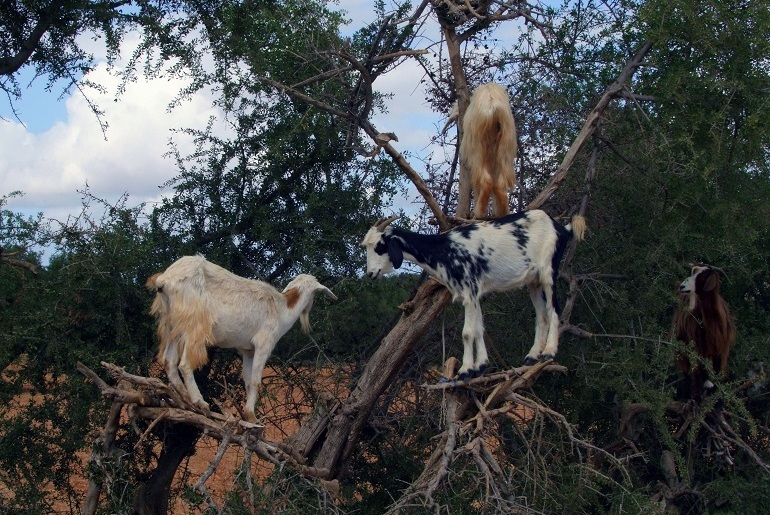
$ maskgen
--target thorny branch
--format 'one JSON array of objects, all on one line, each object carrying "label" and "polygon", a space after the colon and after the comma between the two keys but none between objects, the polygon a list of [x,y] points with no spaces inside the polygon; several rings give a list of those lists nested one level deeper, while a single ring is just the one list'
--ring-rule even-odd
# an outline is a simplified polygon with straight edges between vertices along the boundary
[{"label": "thorny branch", "polygon": [[274,465],[285,464],[292,467],[305,476],[311,478],[319,478],[328,475],[327,471],[316,469],[307,465],[304,458],[289,446],[281,442],[272,442],[264,437],[262,426],[249,423],[232,416],[227,416],[214,412],[204,414],[181,394],[172,387],[159,379],[134,375],[113,364],[102,362],[102,366],[117,382],[117,386],[111,386],[93,371],[81,363],[77,363],[77,369],[98,387],[103,397],[113,401],[114,405],[125,405],[130,419],[134,424],[139,420],[146,422],[148,427],[139,437],[143,438],[161,421],[194,426],[206,434],[221,442],[217,456],[194,487],[206,496],[205,482],[213,473],[226,449],[230,445],[237,445],[248,451],[255,453],[258,457]]},{"label": "thorny branch", "polygon": [[14,257],[22,253],[22,251],[10,252],[5,252],[1,246],[0,249],[0,262],[5,263],[9,265],[27,269],[29,271],[36,276],[38,274],[37,267],[33,264],[16,258]]},{"label": "thorny branch", "polygon": [[[742,451],[755,462],[763,472],[770,475],[770,467],[740,434],[734,422],[742,419],[720,403],[705,400],[699,404],[692,400],[688,402],[672,401],[665,406],[665,415],[673,430],[674,439],[682,446],[681,462],[688,463],[685,455],[697,448],[703,455],[729,469],[734,466],[736,452]],[[636,444],[645,430],[642,415],[652,410],[651,406],[645,403],[632,403],[625,408],[620,421],[618,432],[619,438],[618,442],[608,447],[615,455],[621,456],[628,463],[640,458],[644,460],[650,459],[648,453],[639,452]],[[660,458],[662,469],[666,477],[666,483],[661,483],[659,490],[651,499],[671,506],[680,497],[684,495],[703,496],[695,488],[692,482],[693,470],[678,471],[674,453],[679,451],[674,448],[662,451]],[[745,383],[734,388],[730,394],[735,395],[744,390],[757,379],[751,378]]]},{"label": "thorny branch", "polygon": [[[541,424],[546,419],[563,429],[567,435],[570,445],[577,449],[580,459],[584,458],[580,450],[584,449],[587,455],[599,454],[619,470],[625,479],[630,481],[623,463],[608,452],[577,436],[572,426],[563,415],[520,393],[531,386],[543,372],[565,372],[566,368],[547,361],[531,366],[525,366],[465,381],[450,381],[422,385],[423,389],[443,392],[446,429],[440,436],[439,442],[426,464],[420,476],[391,508],[388,513],[396,513],[408,506],[421,505],[439,511],[434,495],[446,479],[453,461],[463,455],[470,455],[484,480],[487,502],[494,503],[497,509],[507,513],[525,512],[526,508],[517,502],[511,491],[505,471],[506,467],[492,451],[488,443],[498,431],[500,419],[514,420],[517,425]],[[456,358],[450,358],[445,366],[444,377],[452,377],[458,364]]]},{"label": "thorny branch", "polygon": [[642,65],[643,59],[652,46],[649,42],[644,44],[629,62],[625,66],[614,82],[607,88],[602,96],[587,118],[577,137],[568,150],[561,164],[549,183],[537,197],[528,205],[527,209],[536,209],[542,206],[558,188],[565,179],[576,155],[595,131],[605,110],[611,101],[622,92],[638,67]]}]

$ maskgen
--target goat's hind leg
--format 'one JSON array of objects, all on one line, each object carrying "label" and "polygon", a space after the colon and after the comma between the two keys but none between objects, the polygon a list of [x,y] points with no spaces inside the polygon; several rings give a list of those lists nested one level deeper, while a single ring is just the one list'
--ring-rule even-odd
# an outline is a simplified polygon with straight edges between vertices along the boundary
[{"label": "goat's hind leg", "polygon": [[187,346],[185,346],[180,359],[178,368],[181,373],[187,391],[191,402],[195,406],[207,415],[210,414],[210,408],[209,404],[205,402],[194,378],[194,370],[189,363],[189,359],[187,355]]},{"label": "goat's hind leg", "polygon": [[548,322],[547,329],[546,345],[541,354],[541,360],[545,360],[554,359],[558,353],[559,337],[559,316],[554,305],[554,301],[553,297],[555,293],[553,285],[548,285],[543,287],[546,313]]},{"label": "goat's hind leg", "polygon": [[529,366],[535,364],[541,359],[541,355],[546,345],[546,340],[548,336],[549,318],[546,306],[545,292],[541,286],[537,284],[529,284],[528,288],[530,295],[536,314],[536,323],[535,336],[533,345],[525,358],[524,364]]},{"label": "goat's hind leg", "polygon": [[473,185],[479,190],[474,192],[475,201],[474,212],[474,217],[478,219],[486,218],[488,214],[489,201],[493,191],[493,184],[490,176],[485,172],[480,172],[483,178]]},{"label": "goat's hind leg", "polygon": [[493,191],[493,199],[494,217],[499,218],[508,214],[509,212],[509,198],[507,188],[505,182],[502,178],[498,178]]},{"label": "goat's hind leg", "polygon": [[163,356],[163,360],[165,364],[165,368],[168,379],[171,385],[182,395],[186,395],[186,389],[182,380],[179,374],[178,369],[180,358],[178,350],[179,346],[178,342],[171,342],[166,348]]}]

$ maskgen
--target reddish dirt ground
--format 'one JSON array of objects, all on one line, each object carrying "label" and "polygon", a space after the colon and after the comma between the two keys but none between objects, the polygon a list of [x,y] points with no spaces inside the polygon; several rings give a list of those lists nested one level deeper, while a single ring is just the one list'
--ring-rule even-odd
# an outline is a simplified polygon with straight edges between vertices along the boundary
[{"label": "reddish dirt ground", "polygon": [[[278,442],[285,440],[298,429],[300,419],[311,412],[312,402],[301,388],[297,387],[291,376],[287,376],[268,368],[263,375],[263,395],[257,410],[265,427],[264,435],[267,440]],[[207,469],[217,453],[219,442],[214,438],[203,436],[198,441],[194,455],[181,464],[174,481],[174,489],[193,485]],[[219,465],[205,484],[213,499],[220,506],[226,492],[230,490],[238,475],[243,461],[243,448],[232,444],[226,452]],[[316,376],[313,386],[315,392],[328,392],[335,397],[340,393],[333,379],[333,370],[319,371],[307,371],[307,377]],[[20,407],[26,406],[29,402],[41,402],[43,397],[30,386],[10,404],[7,416],[14,416]],[[84,494],[88,486],[88,480],[84,473],[91,453],[85,451],[78,454],[82,468],[82,473],[72,473],[71,485],[79,492]],[[272,465],[252,455],[251,471],[255,482],[271,473]],[[171,509],[171,513],[197,513],[202,511],[177,496]],[[10,499],[14,496],[12,487],[0,481],[0,498]],[[70,508],[62,501],[53,506],[56,513],[70,513]],[[126,419],[121,422],[122,430],[130,430],[130,425]],[[84,439],[90,444],[97,435],[84,435]],[[237,410],[231,406],[228,410],[237,418]],[[240,393],[244,385],[239,384],[235,393]],[[303,372],[294,371],[295,375]],[[43,490],[47,485],[40,485]]]}]

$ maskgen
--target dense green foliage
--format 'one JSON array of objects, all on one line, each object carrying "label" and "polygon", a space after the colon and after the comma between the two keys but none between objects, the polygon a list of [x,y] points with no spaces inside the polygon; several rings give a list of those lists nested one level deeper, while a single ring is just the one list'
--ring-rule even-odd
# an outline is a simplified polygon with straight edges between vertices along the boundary
[{"label": "dense green foliage", "polygon": [[[569,371],[540,377],[530,393],[565,418],[579,437],[625,461],[621,471],[598,452],[587,456],[561,427],[543,418],[498,424],[496,440],[511,497],[530,510],[545,513],[652,513],[664,506],[659,495],[668,479],[661,460],[671,453],[684,493],[670,498],[669,508],[684,513],[761,513],[770,501],[769,474],[739,445],[716,452],[696,421],[680,434],[668,407],[681,397],[682,378],[672,359],[683,346],[670,338],[676,286],[688,273],[688,263],[702,260],[722,267],[728,273],[721,290],[735,316],[739,337],[731,356],[730,372],[704,406],[727,410],[733,427],[761,460],[770,461],[770,399],[765,381],[738,388],[770,362],[770,68],[770,9],[762,2],[623,0],[612,2],[571,2],[551,11],[552,30],[544,41],[533,26],[523,28],[519,40],[506,45],[493,39],[495,26],[467,45],[465,57],[469,78],[477,84],[494,77],[512,90],[520,142],[521,206],[536,196],[549,179],[599,96],[643,41],[654,45],[627,91],[605,114],[597,135],[580,154],[567,181],[545,207],[554,216],[573,212],[587,190],[589,234],[567,266],[578,277],[578,295],[569,321],[594,336],[563,335],[558,359]],[[297,272],[314,273],[335,291],[340,302],[319,301],[311,315],[315,331],[310,339],[295,328],[281,341],[270,361],[298,386],[312,392],[306,370],[345,365],[339,389],[349,388],[420,279],[406,273],[375,284],[360,278],[364,258],[357,246],[360,236],[404,186],[395,167],[385,156],[363,161],[352,150],[364,145],[349,124],[311,105],[275,92],[259,76],[297,85],[315,72],[302,66],[308,55],[339,44],[342,18],[320,2],[196,2],[215,63],[215,72],[197,77],[222,93],[220,100],[232,115],[232,134],[227,140],[202,126],[188,129],[199,139],[195,156],[176,155],[180,175],[170,183],[176,193],[152,210],[90,199],[79,219],[65,228],[9,212],[0,197],[0,246],[6,254],[44,244],[54,251],[48,263],[29,249],[16,256],[36,265],[39,272],[0,262],[0,506],[4,513],[46,513],[56,507],[77,512],[80,500],[70,481],[84,475],[82,456],[106,416],[106,405],[74,369],[77,360],[97,369],[100,361],[117,363],[136,373],[149,373],[155,346],[145,279],[181,255],[197,252],[242,275],[283,284]],[[342,505],[288,467],[273,474],[257,495],[256,505],[296,513],[319,509],[381,514],[420,473],[442,427],[440,395],[416,388],[449,355],[461,355],[462,307],[453,304],[443,314],[375,408],[342,487]],[[518,365],[534,338],[533,310],[525,291],[492,295],[483,303],[492,367],[502,369]],[[458,461],[434,498],[451,513],[489,513],[494,508],[469,455]],[[231,365],[234,353],[216,350],[204,397],[224,395],[224,385],[240,383]],[[120,469],[125,478],[151,467],[153,449],[141,448]],[[343,102],[345,93],[340,82],[307,84],[305,93]],[[132,479],[121,479],[125,491],[103,500],[110,513],[129,510]],[[367,26],[348,41],[352,55],[365,56],[377,32]],[[624,415],[631,406],[642,406],[631,433],[620,431]],[[226,506],[227,513],[247,513],[243,498],[234,491]],[[175,33],[157,26],[149,45],[168,43]],[[126,429],[122,449],[131,453],[138,438]],[[434,89],[433,105],[448,109],[447,98]],[[568,283],[560,281],[560,301],[566,303]],[[278,401],[267,393],[264,410]]]}]

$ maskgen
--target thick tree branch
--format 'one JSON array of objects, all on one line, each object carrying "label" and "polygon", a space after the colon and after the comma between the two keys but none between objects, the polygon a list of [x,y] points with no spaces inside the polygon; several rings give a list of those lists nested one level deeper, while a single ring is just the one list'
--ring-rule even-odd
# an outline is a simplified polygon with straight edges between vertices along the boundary
[{"label": "thick tree branch", "polygon": [[615,81],[607,88],[597,104],[591,111],[578,135],[568,150],[561,164],[549,183],[535,199],[527,205],[527,209],[539,209],[563,183],[579,151],[594,132],[604,112],[612,100],[616,98],[630,80],[638,67],[642,65],[642,60],[651,47],[652,43],[646,43],[625,66]]}]

